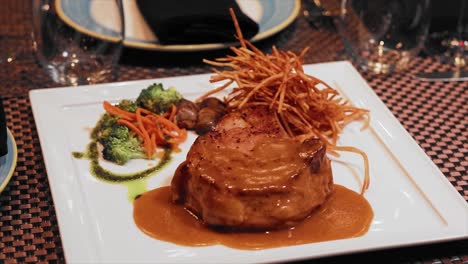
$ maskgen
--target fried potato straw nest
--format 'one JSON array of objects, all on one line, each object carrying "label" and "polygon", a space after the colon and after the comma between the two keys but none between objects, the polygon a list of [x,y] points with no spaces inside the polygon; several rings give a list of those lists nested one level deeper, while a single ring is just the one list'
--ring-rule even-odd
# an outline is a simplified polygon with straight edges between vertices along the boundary
[{"label": "fried potato straw nest", "polygon": [[303,72],[303,58],[309,49],[307,47],[298,55],[290,51],[281,51],[273,46],[271,54],[265,54],[248,41],[244,39],[234,12],[230,10],[236,30],[237,38],[242,46],[229,48],[235,55],[229,55],[223,58],[218,58],[214,61],[204,60],[207,64],[222,68],[213,70],[215,74],[211,77],[210,83],[225,82],[221,86],[209,91],[197,100],[201,100],[211,95],[230,87],[235,86],[225,100],[228,110],[240,109],[250,105],[265,105],[275,110],[277,120],[281,125],[287,135],[303,140],[315,137],[320,139],[326,144],[328,153],[338,156],[338,151],[347,151],[356,153],[364,157],[365,175],[362,187],[361,194],[368,188],[370,180],[369,173],[369,164],[367,156],[363,151],[351,146],[336,146],[340,133],[347,124],[354,121],[364,121],[363,129],[369,126],[369,111],[352,105],[341,97],[338,91],[319,79]]}]

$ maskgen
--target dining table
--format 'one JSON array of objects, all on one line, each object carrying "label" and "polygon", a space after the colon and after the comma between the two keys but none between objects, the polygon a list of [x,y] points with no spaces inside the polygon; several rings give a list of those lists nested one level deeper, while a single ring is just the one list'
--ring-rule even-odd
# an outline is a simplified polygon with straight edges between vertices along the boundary
[{"label": "dining table", "polygon": [[[7,126],[16,140],[17,150],[17,160],[15,172],[0,196],[0,263],[66,263],[54,202],[29,97],[29,92],[36,89],[58,87],[39,64],[34,54],[29,25],[31,18],[14,12],[15,7],[2,5],[0,9],[0,37],[15,37],[14,48],[20,51],[17,61],[0,66],[0,95],[3,101],[6,116]],[[415,78],[415,73],[454,70],[455,66],[444,64],[422,53],[411,61],[407,70],[385,74],[378,74],[356,68],[373,90],[448,180],[461,197],[468,202],[468,81],[426,81]],[[202,58],[214,58],[223,56],[230,50],[222,49],[202,51],[169,52],[125,47],[117,66],[117,78],[114,82],[191,75],[212,72],[211,66],[203,63]],[[270,52],[273,45],[280,49],[299,53],[306,47],[311,48],[303,59],[305,64],[321,63],[347,59],[343,51],[343,43],[333,27],[313,25],[304,13],[304,3],[298,17],[282,31],[254,44],[264,52]],[[452,240],[340,255],[301,261],[303,263],[468,263],[468,239]],[[31,1],[18,1],[14,3],[24,9],[31,9]]]}]

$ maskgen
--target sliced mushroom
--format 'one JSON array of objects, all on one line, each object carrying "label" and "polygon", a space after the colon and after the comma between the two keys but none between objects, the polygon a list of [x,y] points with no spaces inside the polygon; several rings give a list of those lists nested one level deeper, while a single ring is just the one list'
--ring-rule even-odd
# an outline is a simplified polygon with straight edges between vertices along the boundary
[{"label": "sliced mushroom", "polygon": [[208,107],[213,108],[220,107],[224,109],[225,107],[225,106],[224,102],[217,98],[213,97],[208,97],[203,100],[203,101],[199,103],[200,108]]},{"label": "sliced mushroom", "polygon": [[175,116],[175,120],[177,125],[182,128],[190,129],[194,129],[195,126],[197,122],[199,109],[198,105],[194,103],[191,101],[185,99],[181,99],[178,104],[177,107],[177,112]]},{"label": "sliced mushroom", "polygon": [[195,126],[195,130],[197,134],[202,135],[213,129],[219,120],[225,113],[225,104],[220,100],[216,98],[212,97],[208,97],[202,101],[199,105],[200,105],[200,109],[198,113],[198,118]]}]

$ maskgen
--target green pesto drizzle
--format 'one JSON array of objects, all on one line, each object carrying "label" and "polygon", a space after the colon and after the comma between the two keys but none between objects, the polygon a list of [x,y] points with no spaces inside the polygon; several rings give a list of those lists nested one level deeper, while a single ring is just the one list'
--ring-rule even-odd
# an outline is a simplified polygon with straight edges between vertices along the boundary
[{"label": "green pesto drizzle", "polygon": [[86,153],[82,152],[72,152],[72,154],[75,158],[79,159],[84,158],[86,157]]},{"label": "green pesto drizzle", "polygon": [[133,173],[125,174],[118,174],[105,169],[99,164],[97,142],[93,141],[88,145],[87,154],[88,152],[88,157],[91,162],[91,173],[96,177],[101,180],[108,182],[115,183],[122,183],[134,180],[146,178],[161,170],[164,166],[168,164],[171,159],[171,150],[166,148],[162,158],[157,165],[142,171]]},{"label": "green pesto drizzle", "polygon": [[128,198],[131,202],[138,196],[147,190],[146,183],[146,178],[147,178],[155,174],[167,165],[171,160],[171,156],[172,150],[168,148],[164,149],[164,154],[161,160],[154,166],[142,171],[132,173],[122,174],[112,172],[102,167],[99,163],[99,152],[96,141],[92,140],[88,145],[85,152],[72,152],[72,154],[75,158],[80,159],[86,158],[91,162],[90,170],[91,174],[98,179],[109,183],[126,185],[128,189]]}]

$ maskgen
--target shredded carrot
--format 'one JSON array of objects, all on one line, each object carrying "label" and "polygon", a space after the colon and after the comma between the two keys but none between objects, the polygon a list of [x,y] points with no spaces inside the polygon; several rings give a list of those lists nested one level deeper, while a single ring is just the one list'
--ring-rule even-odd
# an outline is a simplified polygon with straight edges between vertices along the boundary
[{"label": "shredded carrot", "polygon": [[135,118],[135,114],[130,112],[125,111],[115,106],[114,106],[107,101],[104,101],[103,104],[104,109],[110,114],[128,120],[132,120]]},{"label": "shredded carrot", "polygon": [[103,101],[103,106],[107,113],[120,118],[116,122],[127,127],[142,139],[142,145],[149,160],[152,158],[158,145],[168,145],[175,151],[180,151],[178,145],[187,139],[187,131],[178,127],[174,122],[174,118],[178,108],[173,104],[162,116],[142,108],[137,108],[134,113],[123,110],[113,105],[106,101]]},{"label": "shredded carrot", "polygon": [[170,129],[177,131],[181,130],[180,129],[177,125],[167,119],[162,117],[163,116],[156,116],[157,120],[157,122],[158,122],[167,127]]},{"label": "shredded carrot", "polygon": [[165,140],[164,136],[158,124],[156,127],[155,125],[156,130],[155,134],[157,139],[158,139],[158,141],[164,142]]},{"label": "shredded carrot", "polygon": [[137,108],[140,109],[140,112],[147,115],[154,114],[156,114],[146,109],[142,108]]},{"label": "shredded carrot", "polygon": [[152,155],[153,149],[152,151],[151,141],[150,137],[144,125],[143,124],[141,113],[141,108],[138,108],[136,111],[136,120],[138,125],[142,131],[143,136],[143,140],[144,146],[148,157],[149,159]]},{"label": "shredded carrot", "polygon": [[124,119],[119,119],[117,122],[118,124],[123,125],[127,127],[132,131],[136,133],[136,134],[142,138],[144,137],[142,132],[141,132],[139,128],[132,123]]},{"label": "shredded carrot", "polygon": [[170,116],[169,116],[168,120],[172,121],[170,122],[174,121],[174,118],[177,111],[177,107],[173,104],[172,104]]},{"label": "shredded carrot", "polygon": [[153,132],[150,137],[151,139],[151,143],[153,148],[156,148],[157,146],[156,140],[156,136]]}]

